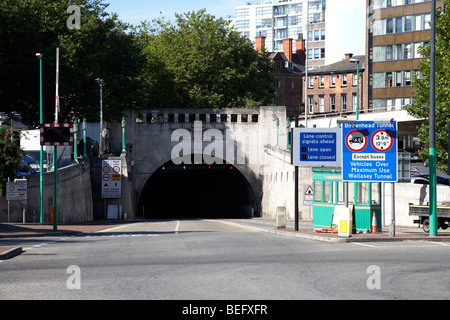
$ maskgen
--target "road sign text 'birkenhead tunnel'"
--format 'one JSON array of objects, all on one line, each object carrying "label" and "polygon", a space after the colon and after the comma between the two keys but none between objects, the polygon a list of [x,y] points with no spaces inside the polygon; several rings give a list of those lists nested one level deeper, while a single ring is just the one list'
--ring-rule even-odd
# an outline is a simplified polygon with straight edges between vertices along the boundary
[{"label": "road sign text 'birkenhead tunnel'", "polygon": [[355,123],[342,123],[342,177],[343,181],[352,181],[393,182],[397,182],[397,123],[394,121],[387,123],[377,123],[374,121],[358,121]]}]

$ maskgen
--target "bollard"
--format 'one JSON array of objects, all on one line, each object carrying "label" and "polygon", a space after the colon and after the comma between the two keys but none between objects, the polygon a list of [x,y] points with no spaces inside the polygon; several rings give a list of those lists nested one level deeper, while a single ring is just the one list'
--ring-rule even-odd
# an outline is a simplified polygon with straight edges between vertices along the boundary
[{"label": "bollard", "polygon": [[286,208],[281,206],[276,208],[276,225],[278,229],[282,228],[286,228]]}]

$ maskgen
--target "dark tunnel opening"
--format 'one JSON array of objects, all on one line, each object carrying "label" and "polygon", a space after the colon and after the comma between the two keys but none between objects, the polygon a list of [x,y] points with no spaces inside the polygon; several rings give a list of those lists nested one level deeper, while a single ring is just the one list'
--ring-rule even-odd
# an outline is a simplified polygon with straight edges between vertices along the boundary
[{"label": "dark tunnel opening", "polygon": [[171,161],[158,168],[147,182],[142,191],[139,202],[139,210],[141,215],[149,219],[216,218],[252,218],[256,209],[255,196],[250,185],[245,177],[235,166],[228,164],[211,164],[176,165]]}]

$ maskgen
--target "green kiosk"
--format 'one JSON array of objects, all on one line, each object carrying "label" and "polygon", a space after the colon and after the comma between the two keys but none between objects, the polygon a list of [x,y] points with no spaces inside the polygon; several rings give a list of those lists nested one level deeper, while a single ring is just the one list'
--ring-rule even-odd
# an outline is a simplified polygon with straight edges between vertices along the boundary
[{"label": "green kiosk", "polygon": [[[326,228],[331,228],[335,205],[344,205],[344,183],[342,180],[342,175],[341,168],[325,168],[312,168],[313,176],[313,189],[314,193],[313,206],[313,224],[314,230],[320,230]],[[348,182],[348,205],[353,207],[353,228],[354,232],[370,232],[372,224],[373,212],[376,216],[377,226],[378,231],[381,231],[381,182]]]}]

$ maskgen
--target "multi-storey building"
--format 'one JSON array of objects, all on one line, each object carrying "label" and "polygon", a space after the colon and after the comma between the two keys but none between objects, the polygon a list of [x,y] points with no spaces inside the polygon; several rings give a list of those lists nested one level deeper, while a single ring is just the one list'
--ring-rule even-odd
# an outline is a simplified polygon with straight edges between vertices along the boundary
[{"label": "multi-storey building", "polygon": [[[359,99],[358,107],[363,111],[363,105],[365,88],[363,78],[365,63],[365,56],[354,56],[351,54],[346,54],[343,60],[310,71],[307,78],[308,94],[307,104],[309,108],[307,113],[316,115],[333,114],[340,115],[348,113],[351,114],[356,112],[357,99]],[[357,75],[358,69],[359,62],[359,84]],[[359,85],[359,92],[357,90]]]},{"label": "multi-storey building", "polygon": [[326,0],[257,0],[248,2],[246,5],[236,6],[234,23],[236,28],[253,41],[257,37],[261,36],[265,37],[265,45],[268,52],[283,52],[283,41],[288,38],[293,39],[293,48],[297,47],[296,41],[304,39],[299,39],[299,34],[303,34],[307,35],[309,42],[307,55],[310,62],[309,67],[320,66],[324,64],[325,58],[325,16]]},{"label": "multi-storey building", "polygon": [[[418,52],[418,48],[425,45],[430,39],[431,0],[366,0],[368,29],[366,44],[366,54],[368,58],[368,63],[366,68],[368,80],[368,108],[372,111],[380,111],[401,110],[406,105],[411,104],[413,97],[413,87],[412,82],[418,72],[421,56]],[[437,0],[437,7],[443,7],[443,1]]]},{"label": "multi-storey building", "polygon": [[[305,51],[305,42],[304,40],[296,42],[295,52],[292,39],[283,39],[283,50],[280,52],[269,52],[269,58],[274,62],[274,69],[272,73],[274,80],[273,86],[276,96],[273,104],[278,106],[282,105],[286,106],[287,116],[293,116],[299,114],[301,110],[300,109],[302,94],[302,75],[304,71]],[[260,36],[256,38],[256,50],[261,51],[265,46],[265,37]]]}]

